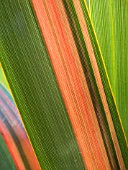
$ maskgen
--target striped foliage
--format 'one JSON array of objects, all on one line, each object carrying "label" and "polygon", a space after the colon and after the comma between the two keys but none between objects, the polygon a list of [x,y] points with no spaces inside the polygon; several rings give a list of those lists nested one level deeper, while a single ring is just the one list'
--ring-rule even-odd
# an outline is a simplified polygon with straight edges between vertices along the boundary
[{"label": "striped foliage", "polygon": [[3,139],[2,135],[0,133],[0,169],[2,170],[6,170],[4,169],[9,170],[16,170],[16,168],[14,163],[9,152],[4,140]]},{"label": "striped foliage", "polygon": [[128,30],[128,1],[126,0],[104,0],[106,1],[98,0],[90,0],[90,12],[93,23],[97,36],[103,55],[108,74],[116,102],[119,109],[120,114],[123,125],[127,139],[128,139],[128,125],[127,127],[128,118],[127,113],[128,115],[128,105],[126,101],[128,101]]},{"label": "striped foliage", "polygon": [[2,17],[2,39],[0,49],[2,51],[1,62],[22,118],[40,165],[43,170],[76,169],[80,170],[87,169],[124,169],[128,168],[128,150],[124,133],[121,125],[117,108],[113,97],[108,78],[104,65],[103,59],[88,12],[87,7],[84,0],[21,0],[4,0],[1,5]]},{"label": "striped foliage", "polygon": [[[6,147],[3,146],[3,149],[7,147],[15,164],[16,168],[16,169],[20,169],[25,170],[25,169],[29,170],[30,169],[32,170],[36,168],[36,170],[40,170],[40,167],[32,149],[27,136],[26,134],[17,109],[11,96],[9,93],[1,83],[0,86],[0,132],[1,138],[2,138],[6,145]],[[9,156],[8,152],[7,154],[6,152],[5,157],[4,159],[4,154],[1,153],[0,159],[1,157],[0,169],[2,170],[6,170],[2,168],[5,166],[6,166],[6,162],[4,160],[2,164],[2,160],[8,158]]]}]

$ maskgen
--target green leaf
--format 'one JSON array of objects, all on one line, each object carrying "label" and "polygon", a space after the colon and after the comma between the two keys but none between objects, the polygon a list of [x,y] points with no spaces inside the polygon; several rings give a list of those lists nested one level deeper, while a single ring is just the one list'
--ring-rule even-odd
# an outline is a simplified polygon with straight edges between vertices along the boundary
[{"label": "green leaf", "polygon": [[105,63],[110,81],[114,95],[119,111],[123,125],[127,139],[128,139],[128,128],[127,124],[128,120],[128,103],[127,105],[128,97],[128,30],[128,1],[126,0],[104,0],[106,1],[98,0],[90,0],[90,13],[91,17],[101,49]]},{"label": "green leaf", "polygon": [[0,67],[0,83],[4,84],[7,89],[9,89],[9,87],[4,74],[1,66]]}]

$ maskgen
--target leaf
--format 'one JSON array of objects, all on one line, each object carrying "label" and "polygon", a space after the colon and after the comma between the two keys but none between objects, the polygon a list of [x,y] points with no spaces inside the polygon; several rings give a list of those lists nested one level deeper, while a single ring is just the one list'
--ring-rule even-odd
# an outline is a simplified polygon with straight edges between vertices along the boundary
[{"label": "leaf", "polygon": [[47,51],[38,28],[37,23],[29,2],[26,0],[21,1],[15,0],[6,0],[1,2],[2,20],[1,18],[2,26],[2,45],[0,46],[2,54],[0,59],[15,99],[32,144],[42,169],[84,169],[83,163],[78,148],[70,122],[61,96],[58,87],[48,55]]},{"label": "leaf", "polygon": [[[122,129],[119,118],[118,111],[117,111],[109,84],[109,83],[104,66],[103,60],[102,59],[102,55],[99,48],[95,35],[93,31],[93,28],[90,22],[90,18],[88,16],[88,12],[84,2],[82,1],[81,0],[81,5],[83,10],[84,18],[85,16],[86,24],[82,16],[82,12],[80,12],[79,2],[74,1],[75,7],[77,9],[76,15],[74,9],[72,9],[74,4],[70,1],[64,1],[65,3],[70,4],[72,12],[68,13],[69,19],[72,29],[77,45],[78,51],[79,49],[79,54],[81,57],[81,62],[86,76],[89,79],[90,76],[87,69],[91,69],[91,67],[89,68],[90,63],[89,59],[90,58],[91,60],[94,73],[90,70],[89,72],[95,75],[98,75],[96,76],[97,86],[98,86],[100,95],[103,96],[103,90],[101,93],[101,89],[97,80],[99,74],[96,70],[96,64],[93,64],[94,60],[94,56],[95,55],[99,69],[99,70],[104,88],[106,97],[107,98],[107,102],[109,106],[111,114],[116,131],[117,135],[120,145],[122,151],[123,157],[125,160],[126,165],[127,163],[127,154],[128,152],[125,137],[123,133],[122,134]],[[88,80],[90,83],[90,93],[97,93],[97,89],[95,88],[94,90],[95,82],[90,82],[90,80]],[[113,136],[111,130],[110,123],[108,119],[108,115],[106,114],[106,115],[107,120],[109,125],[109,129],[113,139]],[[102,109],[101,101],[97,97],[97,99],[92,96],[95,102],[97,101],[95,100],[99,100],[99,105]],[[93,49],[91,49],[90,41],[89,40],[87,31],[89,32],[92,45]],[[99,112],[98,109],[98,102],[97,104],[95,103],[96,106],[97,111]],[[68,11],[68,5],[65,6],[66,10]],[[104,106],[105,112],[107,113],[106,108]],[[86,62],[88,62],[89,63],[88,67]],[[105,104],[103,100],[102,99],[103,105]],[[91,52],[94,50],[94,54]],[[93,77],[92,80],[96,80]],[[103,128],[101,125],[101,129],[103,130]],[[103,114],[103,109],[101,113]],[[81,33],[82,30],[83,36]],[[124,141],[124,144],[121,143]],[[78,15],[78,19],[77,21],[77,17]],[[87,23],[87,27],[86,29],[86,25]],[[88,55],[89,53],[89,57],[88,59]],[[116,147],[116,151],[117,153],[117,149]],[[104,131],[103,134],[104,136]],[[109,133],[108,131],[107,134]]]},{"label": "leaf", "polygon": [[120,1],[122,0],[112,0],[108,1],[106,0],[104,1],[100,0],[96,1],[94,0],[90,0],[90,12],[92,21],[94,25],[94,27],[99,42],[105,63],[112,88],[114,95],[119,111],[122,122],[125,132],[127,138],[128,140],[128,125],[127,127],[128,118],[127,113],[128,115],[128,103],[127,105],[128,97],[128,45],[128,31],[127,33],[128,27],[128,1],[126,0]]},{"label": "leaf", "polygon": [[[0,83],[0,132],[5,142],[16,166],[16,169],[23,169],[21,170],[28,169],[26,170],[33,169],[40,170],[40,167],[29,141],[24,129],[23,125],[19,116],[19,113],[14,103],[14,101],[12,97],[6,88]],[[1,154],[0,158],[3,159],[3,156]]]},{"label": "leaf", "polygon": [[4,169],[9,170],[16,170],[16,168],[10,154],[3,139],[1,133],[0,136],[0,169],[2,170],[6,170]]},{"label": "leaf", "polygon": [[4,74],[2,68],[1,64],[0,66],[0,83],[3,83],[6,87],[7,88],[9,89],[9,87]]},{"label": "leaf", "polygon": [[14,0],[10,3],[6,0],[2,4],[2,37],[1,52],[2,50],[1,62],[8,80],[25,126],[36,154],[42,169],[102,169],[124,169],[128,167],[127,158],[127,145],[120,121],[118,113],[104,65],[102,56],[90,18],[88,13],[86,3],[82,0],[78,1],[74,0],[34,0],[30,1],[24,0],[22,1]]}]

